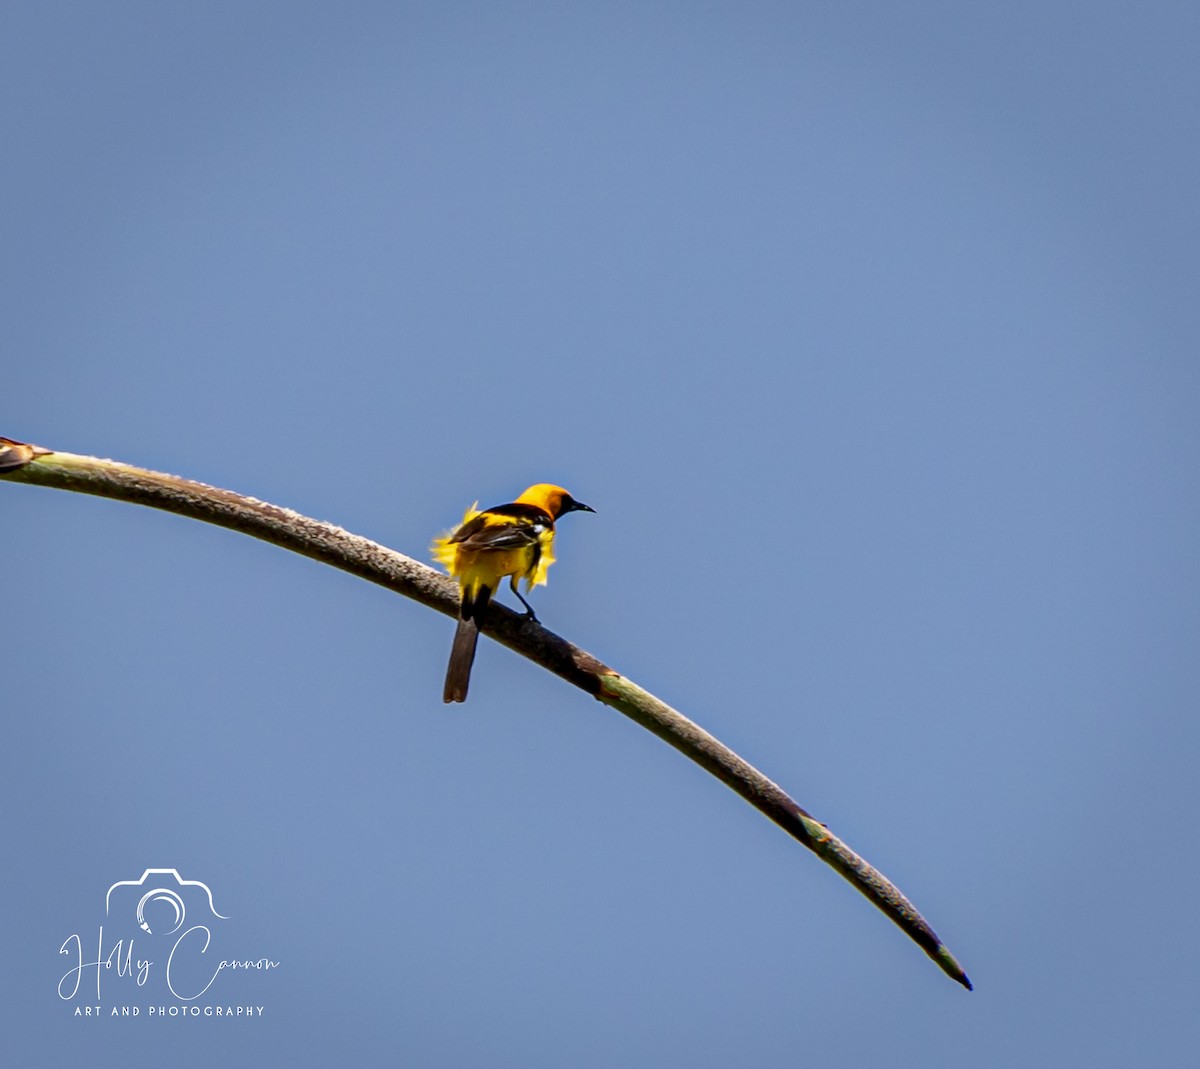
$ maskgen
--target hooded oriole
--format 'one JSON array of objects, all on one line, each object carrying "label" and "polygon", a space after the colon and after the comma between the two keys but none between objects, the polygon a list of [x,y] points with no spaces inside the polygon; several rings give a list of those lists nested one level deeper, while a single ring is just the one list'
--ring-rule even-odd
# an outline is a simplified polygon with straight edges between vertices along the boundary
[{"label": "hooded oriole", "polygon": [[550,484],[537,484],[524,491],[514,502],[478,511],[477,504],[468,509],[459,528],[435,540],[431,548],[434,557],[458,580],[461,591],[460,616],[447,670],[443,696],[445,703],[465,701],[478,637],[477,617],[484,611],[503,577],[509,577],[511,590],[525,606],[529,619],[537,620],[533,610],[518,589],[518,580],[525,579],[527,591],[544,582],[553,559],[554,522],[563,514],[573,511],[595,512],[591,507],[575,500],[564,488]]}]

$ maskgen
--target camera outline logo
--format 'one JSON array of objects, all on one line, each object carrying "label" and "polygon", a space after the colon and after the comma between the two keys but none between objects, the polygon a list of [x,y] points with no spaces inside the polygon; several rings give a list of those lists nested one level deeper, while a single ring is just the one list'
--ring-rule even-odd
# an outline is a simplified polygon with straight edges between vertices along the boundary
[{"label": "camera outline logo", "polygon": [[[224,920],[230,919],[216,910],[211,890],[203,881],[185,880],[175,868],[147,869],[139,879],[118,881],[111,885],[105,896],[105,910],[107,915],[112,915],[114,892],[118,892],[118,903],[122,897],[121,888],[146,888],[138,900],[135,910],[137,925],[148,934],[171,935],[182,928],[187,917],[189,903],[195,913],[203,913],[205,903],[211,916]],[[165,924],[154,915],[163,905],[169,906],[173,913],[173,919],[168,915]],[[155,907],[152,916],[155,922],[153,930],[146,914],[147,907]],[[173,881],[175,886],[168,886],[168,877]]]}]

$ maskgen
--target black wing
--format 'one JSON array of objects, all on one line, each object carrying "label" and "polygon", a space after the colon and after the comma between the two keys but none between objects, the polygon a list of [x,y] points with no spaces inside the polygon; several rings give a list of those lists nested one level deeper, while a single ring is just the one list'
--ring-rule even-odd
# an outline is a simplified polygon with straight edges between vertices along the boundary
[{"label": "black wing", "polygon": [[554,527],[552,518],[543,510],[534,506],[514,503],[490,508],[479,514],[458,529],[450,539],[450,543],[473,549],[508,549],[525,547],[537,544],[541,534]]}]

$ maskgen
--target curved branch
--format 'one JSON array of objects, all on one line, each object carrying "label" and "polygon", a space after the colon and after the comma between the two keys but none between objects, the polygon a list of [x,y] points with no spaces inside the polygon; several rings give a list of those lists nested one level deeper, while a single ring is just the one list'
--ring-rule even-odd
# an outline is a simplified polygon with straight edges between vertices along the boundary
[{"label": "curved branch", "polygon": [[[454,581],[422,563],[328,523],[218,488],[108,460],[58,452],[0,437],[0,480],[66,489],[155,507],[245,533],[349,572],[418,601],[449,616],[458,616],[458,590]],[[796,803],[781,788],[693,722],[596,659],[535,622],[494,603],[480,627],[484,633],[591,694],[661,738],[723,782],[841,874],[895,922],[954,980],[971,990],[970,981],[946,946],[898,888]]]}]

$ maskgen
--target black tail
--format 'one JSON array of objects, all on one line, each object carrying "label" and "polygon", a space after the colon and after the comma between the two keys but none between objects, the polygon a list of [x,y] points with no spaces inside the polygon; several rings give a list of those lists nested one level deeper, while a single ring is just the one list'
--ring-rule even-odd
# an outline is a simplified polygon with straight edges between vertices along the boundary
[{"label": "black tail", "polygon": [[472,594],[467,590],[463,590],[460,608],[460,620],[470,620],[477,618],[478,614],[486,608],[493,592],[491,588],[485,585],[479,585]]},{"label": "black tail", "polygon": [[459,619],[445,678],[443,697],[445,703],[465,701],[479,633],[474,620]]}]

